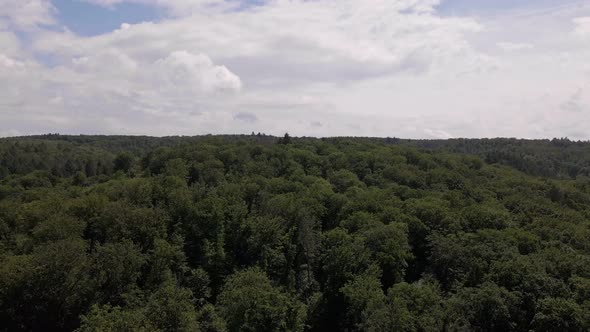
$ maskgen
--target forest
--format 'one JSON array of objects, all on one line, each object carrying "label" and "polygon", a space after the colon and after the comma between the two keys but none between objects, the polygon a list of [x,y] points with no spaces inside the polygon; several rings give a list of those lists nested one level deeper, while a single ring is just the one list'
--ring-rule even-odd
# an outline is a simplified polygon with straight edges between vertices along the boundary
[{"label": "forest", "polygon": [[590,331],[590,142],[577,142],[566,139],[540,140],[495,139],[407,140],[392,138],[334,138],[276,137],[255,133],[236,136],[156,137],[110,136],[67,136],[56,134],[0,139],[0,331],[210,331],[243,332],[266,331],[416,331]]}]

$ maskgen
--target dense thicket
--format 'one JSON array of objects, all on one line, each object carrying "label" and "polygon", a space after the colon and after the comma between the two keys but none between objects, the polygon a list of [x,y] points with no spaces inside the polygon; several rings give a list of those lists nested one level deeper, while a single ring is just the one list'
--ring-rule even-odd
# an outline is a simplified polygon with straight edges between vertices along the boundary
[{"label": "dense thicket", "polygon": [[[487,141],[405,142],[389,139],[306,139],[251,136],[175,138],[52,136],[0,140],[0,331],[502,331],[587,331],[590,327],[590,179],[581,175],[588,159],[587,143],[564,142],[563,151],[540,148],[556,142],[525,142],[495,145]],[[517,155],[557,161],[552,169],[520,169],[543,177],[528,175],[508,166]],[[471,155],[502,153],[509,146],[515,154],[503,161]],[[562,180],[561,168],[570,163],[580,167]]]}]

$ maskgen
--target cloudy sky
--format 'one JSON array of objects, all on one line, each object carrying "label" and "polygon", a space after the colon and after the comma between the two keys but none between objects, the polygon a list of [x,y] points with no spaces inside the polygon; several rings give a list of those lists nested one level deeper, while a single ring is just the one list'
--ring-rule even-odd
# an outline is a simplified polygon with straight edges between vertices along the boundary
[{"label": "cloudy sky", "polygon": [[0,137],[55,132],[66,134],[118,134],[185,135],[262,132],[279,135],[287,131],[296,136],[390,136],[410,138],[502,137],[590,139],[590,0],[561,0],[0,0]]}]

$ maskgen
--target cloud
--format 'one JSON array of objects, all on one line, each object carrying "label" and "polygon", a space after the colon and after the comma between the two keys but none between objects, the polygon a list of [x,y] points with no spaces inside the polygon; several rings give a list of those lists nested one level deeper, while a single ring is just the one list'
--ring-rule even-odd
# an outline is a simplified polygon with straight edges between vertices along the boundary
[{"label": "cloud", "polygon": [[16,68],[23,68],[25,65],[21,62],[13,58],[9,57],[4,54],[0,54],[0,67],[2,67],[6,70],[10,70]]},{"label": "cloud", "polygon": [[590,37],[590,17],[578,17],[580,18],[576,18],[573,20],[575,25],[576,25],[575,30],[575,34],[581,37]]},{"label": "cloud", "polygon": [[590,103],[590,98],[586,98],[585,89],[580,88],[567,99],[561,106],[564,111],[577,113],[579,112],[583,112],[589,109]]},{"label": "cloud", "polygon": [[218,91],[239,91],[242,86],[240,78],[230,71],[224,66],[216,66],[207,55],[201,54],[192,54],[186,51],[175,51],[163,59],[157,60],[154,65],[157,75],[155,78],[176,89],[182,89],[187,88],[191,91],[210,93]]},{"label": "cloud", "polygon": [[448,139],[453,138],[453,135],[443,130],[437,129],[424,128],[424,132],[429,138],[438,139]]},{"label": "cloud", "polygon": [[58,68],[65,77],[70,77],[82,84],[91,91],[101,90],[127,96],[160,93],[163,100],[168,96],[185,96],[195,98],[205,95],[218,93],[237,92],[241,89],[241,82],[240,78],[223,66],[215,65],[206,54],[195,54],[185,51],[174,51],[162,58],[152,61],[145,61],[133,58],[117,49],[109,49],[96,54],[73,58],[70,64],[66,64]]},{"label": "cloud", "polygon": [[[173,131],[177,128],[185,128],[185,133],[191,133],[190,122],[199,117],[198,108],[210,105],[209,98],[227,98],[241,89],[241,79],[224,66],[216,65],[206,54],[183,51],[173,51],[157,59],[136,58],[114,47],[74,57],[55,66],[47,67],[22,54],[15,57],[0,53],[0,83],[4,88],[0,92],[0,130],[5,133],[19,132],[28,133],[60,132],[65,133],[143,133],[162,134]],[[200,130],[214,127],[214,123],[204,122],[208,127],[204,126]]]},{"label": "cloud", "polygon": [[238,112],[238,113],[234,115],[234,119],[241,121],[246,122],[252,123],[258,121],[258,119],[256,115],[252,113],[246,112]]},{"label": "cloud", "polygon": [[49,0],[2,0],[0,3],[0,20],[9,25],[17,29],[29,29],[43,24],[47,25],[56,23],[53,16],[55,9]]},{"label": "cloud", "polygon": [[20,136],[23,134],[17,130],[0,130],[0,137],[11,137]]},{"label": "cloud", "polygon": [[385,75],[402,70],[425,71],[432,67],[441,66],[458,55],[469,56],[470,47],[463,38],[464,33],[477,31],[481,27],[472,19],[440,18],[431,12],[437,1],[421,0],[391,1],[379,0],[361,1],[351,0],[326,0],[322,1],[273,1],[264,6],[244,11],[219,12],[214,10],[194,13],[186,17],[155,23],[149,23],[127,26],[110,34],[94,38],[79,38],[69,34],[48,33],[36,42],[38,50],[75,57],[82,49],[85,53],[116,46],[132,56],[147,57],[160,57],[172,49],[185,49],[192,52],[203,52],[242,71],[254,80],[271,84],[279,82],[339,81]]},{"label": "cloud", "polygon": [[[571,97],[590,80],[586,69],[590,51],[584,32],[587,26],[585,19],[577,18],[590,10],[563,8],[523,16],[485,17],[445,16],[437,11],[440,0],[269,0],[252,7],[236,1],[204,0],[87,0],[116,10],[122,2],[143,4],[166,10],[169,16],[159,21],[134,24],[123,23],[117,30],[94,37],[80,36],[54,20],[54,10],[48,1],[28,0],[32,5],[25,10],[14,0],[0,3],[0,84],[6,88],[0,91],[0,132],[118,133],[159,135],[217,133],[258,132],[315,136],[345,135],[413,137],[470,137],[493,136],[545,137],[584,132],[581,128],[590,126],[590,119],[581,112],[565,111],[573,105],[589,105],[583,93],[577,101]],[[29,31],[26,40],[19,40],[16,26]],[[45,24],[55,24],[58,28],[44,28]]]},{"label": "cloud", "polygon": [[22,53],[20,42],[15,34],[9,31],[3,30],[0,27],[0,53],[1,53],[7,56],[16,56]]},{"label": "cloud", "polygon": [[525,43],[520,43],[504,42],[500,42],[496,45],[500,48],[505,51],[511,52],[512,51],[520,51],[533,49],[534,47],[533,45]]}]

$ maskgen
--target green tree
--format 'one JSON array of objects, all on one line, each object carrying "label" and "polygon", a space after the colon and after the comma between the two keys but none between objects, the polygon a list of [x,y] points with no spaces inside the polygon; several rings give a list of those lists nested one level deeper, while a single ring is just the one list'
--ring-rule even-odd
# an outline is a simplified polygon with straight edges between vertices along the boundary
[{"label": "green tree", "polygon": [[113,169],[116,171],[121,171],[125,173],[129,173],[133,166],[135,161],[135,159],[133,155],[127,152],[123,152],[119,154],[118,154],[114,160],[113,163]]},{"label": "green tree", "polygon": [[428,332],[443,331],[445,328],[444,324],[446,319],[445,304],[440,288],[435,281],[427,279],[412,284],[404,283],[398,283],[388,290],[388,303],[390,308],[393,330],[398,331],[405,331],[409,332],[420,331]]},{"label": "green tree", "polygon": [[281,138],[278,140],[278,144],[282,144],[284,145],[291,144],[292,142],[291,136],[287,133],[285,133],[285,135]]},{"label": "green tree", "polygon": [[519,299],[518,294],[511,293],[505,289],[500,287],[493,283],[487,282],[476,288],[463,288],[452,298],[449,301],[450,319],[451,317],[450,330],[462,330],[464,329],[476,331],[509,331],[517,327],[512,315],[518,315],[518,309]]},{"label": "green tree", "polygon": [[588,322],[584,322],[584,318],[582,308],[572,300],[560,298],[547,298],[539,302],[537,312],[533,318],[532,325],[536,331],[573,331],[587,331],[590,326],[588,326]]},{"label": "green tree", "polygon": [[120,307],[100,306],[95,304],[88,313],[81,317],[81,327],[76,330],[76,332],[156,332],[160,330],[155,327],[141,310],[126,310]]},{"label": "green tree", "polygon": [[170,282],[167,282],[159,288],[148,298],[145,310],[146,315],[154,326],[160,331],[173,332],[193,331],[198,330],[198,326],[196,312],[193,302],[193,296],[190,290],[178,287]]},{"label": "green tree", "polygon": [[146,262],[145,255],[141,253],[140,248],[127,239],[122,242],[110,243],[97,246],[92,255],[92,265],[91,269],[92,280],[98,284],[100,303],[109,303],[113,305],[119,305],[123,303],[124,299],[122,296],[138,287],[137,282],[142,275],[142,269]]},{"label": "green tree", "polygon": [[345,297],[348,306],[346,316],[346,321],[344,325],[355,331],[387,331],[392,329],[390,311],[387,305],[385,296],[382,290],[379,273],[381,271],[375,266],[371,266],[366,273],[356,276],[341,289]]},{"label": "green tree", "polygon": [[228,331],[304,331],[305,306],[295,298],[273,286],[264,273],[257,269],[251,269],[238,272],[228,278],[217,301],[221,315],[227,322]]}]

